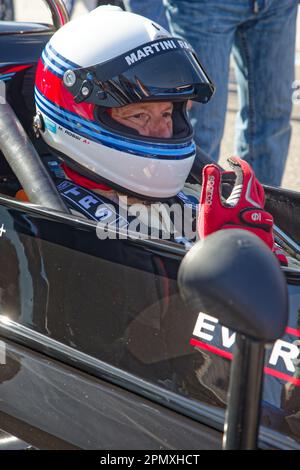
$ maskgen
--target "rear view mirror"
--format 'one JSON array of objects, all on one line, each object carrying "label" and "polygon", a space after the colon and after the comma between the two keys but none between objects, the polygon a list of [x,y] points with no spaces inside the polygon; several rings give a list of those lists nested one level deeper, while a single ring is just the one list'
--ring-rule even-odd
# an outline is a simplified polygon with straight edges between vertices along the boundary
[{"label": "rear view mirror", "polygon": [[228,407],[225,422],[224,449],[256,449],[259,423],[265,343],[273,342],[283,336],[288,318],[288,298],[286,281],[278,260],[266,245],[256,236],[244,230],[235,229],[218,231],[195,245],[184,258],[179,269],[178,282],[181,295],[192,313],[204,312],[216,317],[225,326],[237,332],[229,386]]}]

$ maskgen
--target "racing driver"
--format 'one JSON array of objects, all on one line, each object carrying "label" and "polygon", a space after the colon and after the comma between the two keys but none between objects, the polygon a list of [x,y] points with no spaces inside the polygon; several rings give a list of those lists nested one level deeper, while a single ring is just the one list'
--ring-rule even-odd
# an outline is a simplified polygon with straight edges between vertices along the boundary
[{"label": "racing driver", "polygon": [[[101,6],[89,13],[72,20],[56,32],[46,46],[38,63],[35,86],[36,115],[35,126],[53,154],[60,159],[63,172],[57,180],[57,188],[68,205],[77,213],[103,223],[114,210],[117,214],[126,196],[129,218],[137,218],[142,226],[153,226],[165,233],[170,225],[170,213],[159,210],[162,203],[192,210],[192,220],[198,218],[198,235],[202,238],[219,229],[237,227],[252,231],[257,235],[274,251],[273,217],[264,210],[264,191],[249,165],[237,157],[229,159],[232,183],[229,194],[224,194],[224,180],[229,176],[215,164],[203,165],[202,186],[200,173],[197,182],[190,177],[196,154],[196,146],[193,140],[193,132],[186,109],[195,101],[206,104],[213,95],[214,86],[192,48],[185,40],[175,37],[153,21],[113,6]],[[188,242],[193,238],[180,232],[174,224],[169,239]],[[279,255],[281,261],[285,262],[284,255]],[[137,216],[136,205],[140,208]],[[151,219],[148,213],[151,206]],[[198,205],[200,193],[200,211]]]}]

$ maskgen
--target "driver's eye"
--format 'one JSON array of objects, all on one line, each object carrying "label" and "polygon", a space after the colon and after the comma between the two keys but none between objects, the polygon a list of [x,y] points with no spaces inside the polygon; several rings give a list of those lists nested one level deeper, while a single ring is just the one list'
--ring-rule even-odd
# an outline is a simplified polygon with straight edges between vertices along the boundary
[{"label": "driver's eye", "polygon": [[137,118],[146,117],[147,116],[146,113],[136,113],[138,114],[134,114],[133,117]]},{"label": "driver's eye", "polygon": [[138,113],[133,115],[130,117],[139,121],[139,122],[146,123],[149,121],[149,116],[145,113]]}]

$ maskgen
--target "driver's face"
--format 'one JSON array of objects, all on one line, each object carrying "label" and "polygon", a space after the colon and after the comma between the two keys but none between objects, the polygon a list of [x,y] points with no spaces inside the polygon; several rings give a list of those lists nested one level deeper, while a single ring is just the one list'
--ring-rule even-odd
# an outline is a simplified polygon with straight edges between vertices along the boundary
[{"label": "driver's face", "polygon": [[118,108],[111,108],[111,117],[116,121],[126,126],[136,130],[140,135],[158,138],[171,138],[173,134],[173,125],[172,118],[173,106],[172,102],[165,101],[167,102],[148,102],[131,104]]}]

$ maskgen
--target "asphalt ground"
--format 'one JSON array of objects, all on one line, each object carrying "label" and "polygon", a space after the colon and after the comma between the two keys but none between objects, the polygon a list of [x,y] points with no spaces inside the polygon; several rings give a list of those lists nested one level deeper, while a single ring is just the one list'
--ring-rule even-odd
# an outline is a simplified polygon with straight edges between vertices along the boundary
[{"label": "asphalt ground", "polygon": [[[298,15],[297,36],[296,48],[297,50],[295,64],[296,78],[299,82],[299,90],[297,103],[293,105],[293,111],[291,120],[292,128],[292,135],[287,162],[282,182],[282,186],[289,189],[300,191],[300,11]],[[225,129],[221,149],[220,163],[224,164],[227,158],[234,153],[234,137],[235,117],[238,106],[238,101],[236,87],[233,70],[231,70],[230,75],[231,77],[229,89],[229,95]],[[15,0],[16,16],[17,20],[28,21],[37,21],[51,23],[51,17],[46,6],[42,0]],[[95,4],[95,0],[76,0],[73,17],[79,15],[87,11],[87,8],[92,8]]]}]

